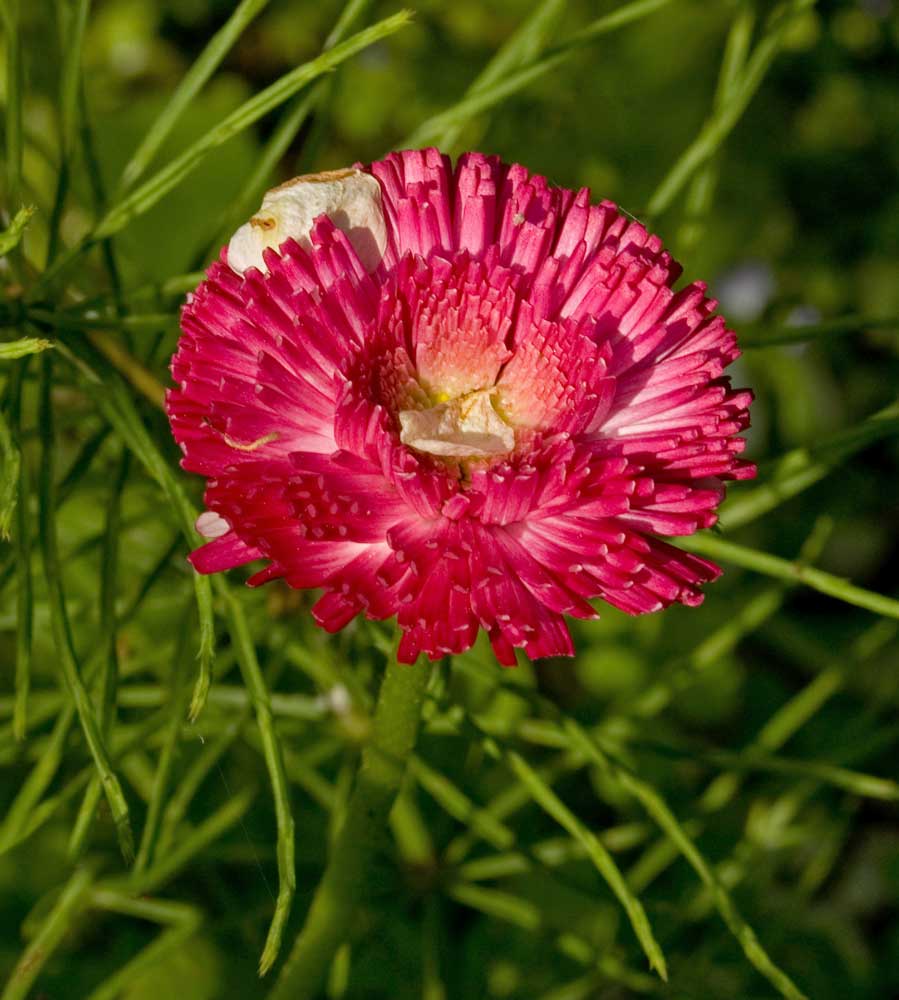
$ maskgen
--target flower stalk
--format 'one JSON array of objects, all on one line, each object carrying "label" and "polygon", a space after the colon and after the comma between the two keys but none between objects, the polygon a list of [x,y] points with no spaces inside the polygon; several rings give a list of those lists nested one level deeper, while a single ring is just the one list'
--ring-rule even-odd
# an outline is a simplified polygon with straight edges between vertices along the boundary
[{"label": "flower stalk", "polygon": [[367,875],[373,859],[381,848],[387,835],[387,820],[402,782],[408,759],[416,743],[424,697],[432,669],[424,656],[414,665],[400,664],[391,656],[382,682],[375,711],[371,736],[363,751],[361,763],[345,820],[333,847],[327,868],[315,894],[303,926],[268,1000],[302,1000],[316,996],[329,966],[338,948],[348,936],[350,923],[368,880]]}]

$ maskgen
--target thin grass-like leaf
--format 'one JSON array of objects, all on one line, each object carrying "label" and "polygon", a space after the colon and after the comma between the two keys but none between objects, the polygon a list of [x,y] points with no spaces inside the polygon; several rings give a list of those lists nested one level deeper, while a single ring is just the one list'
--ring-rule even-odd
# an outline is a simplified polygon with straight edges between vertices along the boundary
[{"label": "thin grass-like leaf", "polygon": [[13,432],[4,414],[0,410],[0,540],[9,541],[10,531],[20,490],[21,466],[21,456],[18,446],[13,437]]},{"label": "thin grass-like leaf", "polygon": [[[23,152],[23,119],[22,114],[23,92],[21,12],[20,0],[6,0],[1,7],[5,30],[5,52],[6,74],[5,101],[6,105],[5,122],[5,173],[8,210],[14,211],[19,198],[22,174]],[[1,252],[8,253],[10,248]]]},{"label": "thin grass-like leaf", "polygon": [[[536,903],[500,890],[464,883],[453,883],[447,889],[447,895],[463,905],[532,933],[544,932],[553,934],[554,930],[547,920],[545,914]],[[598,955],[594,946],[574,932],[566,931],[555,936],[555,946],[565,956],[580,964],[597,968],[604,979],[619,983],[638,993],[659,993],[662,984],[656,979],[636,970],[628,969],[613,955]]]},{"label": "thin grass-like leaf", "polygon": [[741,916],[728,892],[680,822],[657,791],[632,771],[600,748],[574,720],[566,718],[561,721],[561,725],[576,747],[589,759],[608,772],[611,767],[616,779],[640,801],[648,813],[665,832],[680,851],[712,894],[716,907],[751,963],[778,991],[787,1000],[809,1000],[788,976],[771,960],[754,931]]},{"label": "thin grass-like leaf", "polygon": [[747,349],[755,349],[823,340],[831,337],[864,333],[869,330],[899,330],[899,316],[880,316],[876,317],[853,315],[848,315],[819,323],[782,326],[764,326],[742,330],[740,334],[740,347]]},{"label": "thin grass-like leaf", "polygon": [[27,732],[28,699],[31,683],[34,604],[32,566],[31,558],[32,532],[28,508],[31,494],[31,480],[27,463],[21,453],[18,442],[22,433],[22,397],[23,383],[27,361],[14,367],[9,384],[9,414],[11,423],[8,428],[1,413],[2,431],[0,449],[3,453],[3,470],[0,474],[0,537],[8,537],[11,515],[15,513],[16,528],[12,546],[17,584],[16,605],[16,655],[13,733],[17,740],[23,740]]},{"label": "thin grass-like leaf", "polygon": [[199,788],[237,738],[248,717],[248,713],[243,713],[231,722],[214,739],[204,740],[202,749],[185,773],[181,776],[166,805],[160,827],[158,846],[158,856],[166,856],[175,840],[176,832]]},{"label": "thin grass-like leaf", "polygon": [[[564,8],[566,0],[541,0],[530,15],[500,48],[467,89],[463,100],[484,91],[498,83],[508,74],[536,60],[544,48]],[[446,128],[441,136],[435,137],[435,145],[444,150],[449,150],[456,145],[464,123],[457,123]]]},{"label": "thin grass-like leaf", "polygon": [[699,534],[688,538],[678,539],[678,543],[686,550],[789,582],[798,582],[819,592],[863,609],[892,618],[899,619],[899,600],[856,586],[845,580],[824,571],[706,534]]},{"label": "thin grass-like leaf", "polygon": [[16,360],[33,354],[40,353],[53,346],[52,342],[42,338],[30,337],[25,337],[9,342],[0,342],[0,361]]},{"label": "thin grass-like leaf", "polygon": [[153,785],[141,838],[134,864],[134,871],[138,873],[146,869],[154,858],[165,804],[182,730],[182,721],[187,699],[187,687],[183,681],[183,670],[188,650],[187,638],[190,629],[183,626],[177,649],[172,659],[168,709],[170,717],[153,779]]},{"label": "thin grass-like leaf", "polygon": [[[713,103],[713,110],[718,113],[724,108],[739,84],[749,52],[756,19],[755,5],[747,0],[742,0],[731,24],[726,40]],[[720,163],[715,159],[711,159],[693,177],[686,200],[685,208],[686,220],[680,232],[678,243],[683,253],[687,253],[700,242],[705,226],[705,221],[711,209],[717,185]]]},{"label": "thin grass-like leaf", "polygon": [[889,779],[852,770],[820,761],[804,761],[752,752],[734,753],[716,750],[698,754],[699,758],[714,764],[741,771],[757,770],[809,779],[841,788],[857,796],[885,801],[899,801],[899,784]]},{"label": "thin grass-like leaf", "polygon": [[520,754],[514,751],[506,751],[504,758],[514,773],[530,792],[536,803],[554,819],[575,839],[583,846],[588,856],[609,886],[625,910],[636,935],[650,963],[664,981],[668,979],[667,967],[664,955],[653,934],[651,926],[640,901],[632,892],[611,855],[599,839],[583,824],[550,787],[542,781],[537,773]]},{"label": "thin grass-like leaf", "polygon": [[540,78],[564,65],[575,53],[605,34],[650,14],[667,4],[671,0],[635,0],[595,21],[551,50],[545,57],[465,97],[448,109],[429,118],[399,144],[397,148],[415,148],[437,141],[447,130],[462,127],[472,118],[494,106]]},{"label": "thin grass-like leaf", "polygon": [[[31,812],[24,827],[20,830],[16,837],[3,845],[4,849],[9,849],[26,840],[89,785],[96,773],[94,766],[91,764],[81,770],[57,793],[42,800]],[[119,739],[114,744],[112,759],[116,761],[124,759],[137,748],[142,748],[146,740],[154,734],[167,720],[165,713],[156,713],[135,727],[124,737],[119,733]],[[35,756],[40,757],[39,751]]]},{"label": "thin grass-like leaf", "polygon": [[127,993],[129,985],[142,973],[157,966],[167,954],[180,947],[193,936],[202,925],[202,913],[197,908],[181,902],[162,900],[136,899],[122,893],[96,888],[90,895],[90,902],[93,907],[161,925],[165,930],[147,946],[94,989],[88,996],[87,1000],[114,1000]]},{"label": "thin grass-like leaf", "polygon": [[70,877],[47,915],[43,920],[12,972],[0,1000],[25,1000],[38,976],[89,901],[89,891],[93,878],[93,872],[87,867],[79,867]]},{"label": "thin grass-like leaf", "polygon": [[404,27],[412,15],[407,11],[402,11],[360,32],[309,62],[295,69],[250,99],[196,141],[178,157],[116,203],[89,234],[63,254],[48,259],[48,266],[30,291],[34,299],[67,267],[95,243],[117,233],[133,219],[147,211],[189,174],[214,150],[232,138],[316,79],[335,68],[346,59]]},{"label": "thin grass-like leaf", "polygon": [[312,60],[293,70],[251,98],[201,137],[178,157],[113,207],[95,229],[91,237],[93,241],[116,233],[135,217],[146,211],[191,172],[214,150],[245,129],[320,76],[330,71],[360,51],[396,32],[408,24],[411,16],[408,11],[402,11],[358,33]]},{"label": "thin grass-like leaf", "polygon": [[231,48],[247,27],[267,5],[268,0],[241,0],[224,25],[214,34],[171,95],[165,107],[150,127],[123,170],[120,183],[120,190],[131,188],[144,173],[180,118],[219,66]]},{"label": "thin grass-like leaf", "polygon": [[[332,80],[321,80],[307,94],[302,95],[285,113],[258,156],[252,172],[243,185],[235,203],[226,214],[226,219],[213,242],[213,252],[229,239],[234,230],[254,212],[278,164],[311,114],[321,107],[331,88]],[[349,31],[360,21],[371,5],[371,0],[350,0],[345,5],[337,22],[325,41],[322,51],[328,51],[344,39]]]},{"label": "thin grass-like leaf", "polygon": [[[161,488],[169,500],[185,537],[192,546],[197,538],[194,527],[197,514],[179,481],[149,435],[137,411],[132,398],[124,388],[117,374],[106,364],[104,372],[104,380],[89,379],[84,385],[108,421],[112,424],[134,454]],[[215,648],[214,618],[211,583],[208,578],[194,572],[193,580],[198,611],[200,639],[198,657],[198,673],[190,708],[190,718],[195,720],[202,710],[211,680]],[[90,356],[90,363],[104,366],[101,359]],[[84,354],[74,356],[83,362]]]},{"label": "thin grass-like leaf", "polygon": [[60,244],[60,230],[71,181],[73,161],[76,148],[78,128],[79,95],[81,86],[82,48],[91,0],[76,0],[72,5],[57,0],[56,7],[61,59],[59,106],[59,167],[53,205],[49,222],[49,238],[47,256],[48,268],[56,258]]},{"label": "thin grass-like leaf", "polygon": [[[491,817],[493,821],[500,822],[527,806],[532,800],[529,792],[523,784],[515,782],[511,784],[495,796],[483,807],[482,812]],[[582,759],[569,753],[563,753],[554,760],[538,769],[538,775],[544,783],[551,786],[558,779],[582,766]],[[479,838],[477,832],[472,828],[461,833],[450,842],[444,854],[446,864],[459,865],[469,853]]]},{"label": "thin grass-like leaf", "polygon": [[276,811],[279,888],[275,910],[259,965],[260,976],[267,973],[277,958],[296,887],[294,826],[281,746],[275,727],[267,687],[259,666],[251,636],[240,604],[228,591],[223,579],[217,578],[217,587],[224,600],[229,627],[243,678],[252,701],[261,738]]},{"label": "thin grass-like leaf", "polygon": [[772,462],[762,464],[759,475],[760,483],[736,493],[721,506],[721,524],[729,531],[742,527],[796,496],[822,479],[857,452],[881,439],[899,432],[899,400],[896,400],[856,426],[841,431],[812,445],[796,448]]},{"label": "thin grass-like leaf", "polygon": [[[779,611],[792,586],[799,586],[798,580],[791,583],[782,583],[766,588],[758,594],[744,597],[735,613],[722,624],[713,630],[688,654],[663,665],[658,672],[659,678],[628,704],[628,712],[645,718],[659,714],[676,694],[695,681],[703,671],[713,668],[747,636],[755,631]],[[822,518],[817,521],[799,553],[798,563],[803,566],[813,563],[818,559],[831,534],[833,525],[829,518]]]},{"label": "thin grass-like leaf", "polygon": [[31,816],[59,769],[75,715],[74,705],[70,702],[58,714],[48,740],[38,760],[18,789],[15,797],[7,810],[0,832],[0,855],[20,841],[22,833],[28,825]]},{"label": "thin grass-like leaf", "polygon": [[66,610],[56,539],[53,416],[50,396],[52,381],[52,365],[45,354],[42,368],[40,422],[42,453],[40,482],[39,531],[47,586],[52,630],[64,679],[73,699],[78,716],[114,820],[123,856],[129,861],[133,856],[133,841],[127,804],[118,779],[112,769],[99,721],[83,681]]},{"label": "thin grass-like leaf", "polygon": [[498,850],[507,850],[516,840],[514,832],[489,812],[478,807],[447,777],[429,766],[419,756],[413,756],[409,762],[409,771],[415,779],[447,813],[470,828],[475,833]]},{"label": "thin grass-like leaf", "polygon": [[0,257],[7,255],[18,246],[22,239],[29,223],[36,211],[36,206],[22,206],[17,212],[9,225],[0,235]]},{"label": "thin grass-like leaf", "polygon": [[648,216],[655,217],[667,210],[696,170],[716,152],[739,121],[762,82],[779,51],[787,31],[794,18],[813,4],[816,0],[790,0],[775,11],[770,20],[768,29],[756,46],[747,62],[738,86],[732,87],[727,100],[708,120],[696,138],[671,168],[650,198],[647,207]]},{"label": "thin grass-like leaf", "polygon": [[102,888],[139,894],[152,894],[170,880],[213,842],[241,821],[253,800],[255,792],[253,788],[244,788],[235,793],[214,813],[178,842],[171,851],[137,876],[106,880],[102,884]]}]

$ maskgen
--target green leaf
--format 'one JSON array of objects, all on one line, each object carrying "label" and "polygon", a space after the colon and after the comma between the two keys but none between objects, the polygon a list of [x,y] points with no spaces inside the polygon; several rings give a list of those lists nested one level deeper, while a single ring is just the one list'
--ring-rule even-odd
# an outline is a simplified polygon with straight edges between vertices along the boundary
[{"label": "green leaf", "polygon": [[[5,29],[4,50],[6,67],[5,126],[6,195],[10,211],[18,201],[20,192],[23,156],[23,122],[22,115],[23,93],[22,42],[23,34],[21,29],[20,0],[6,0],[0,7]],[[0,253],[9,253],[8,248]]]},{"label": "green leaf", "polygon": [[176,185],[209,154],[317,78],[339,66],[343,61],[406,26],[412,17],[409,11],[402,11],[356,34],[349,39],[290,72],[251,98],[146,182],[118,202],[100,222],[89,238],[93,242],[118,232],[134,217],[146,211]]},{"label": "green leaf", "polygon": [[635,0],[595,21],[551,50],[545,57],[503,77],[463,98],[450,108],[431,117],[399,144],[397,148],[418,147],[437,141],[449,130],[461,128],[474,116],[487,110],[547,74],[561,67],[578,51],[605,34],[654,12],[672,0]]},{"label": "green leaf", "polygon": [[9,540],[12,521],[15,511],[19,487],[21,460],[20,452],[13,439],[11,431],[4,414],[0,410],[0,539]]},{"label": "green leaf", "polygon": [[712,894],[716,907],[751,963],[787,1000],[808,1000],[787,975],[771,960],[754,931],[741,916],[725,887],[660,794],[650,785],[596,744],[577,722],[567,718],[562,720],[562,727],[577,748],[589,759],[604,769],[612,768],[615,778],[638,799],[691,865]]},{"label": "green leaf", "polygon": [[64,598],[61,568],[58,554],[55,515],[55,474],[53,416],[51,401],[52,369],[50,359],[45,355],[41,373],[40,427],[42,450],[39,499],[39,533],[47,587],[52,630],[62,674],[74,703],[83,731],[114,820],[123,856],[130,861],[133,856],[133,840],[127,803],[118,779],[112,769],[100,723],[82,678]]},{"label": "green leaf", "polygon": [[667,968],[664,954],[656,941],[642,905],[631,890],[611,855],[601,842],[575,815],[561,800],[551,787],[542,781],[537,773],[520,754],[514,751],[506,751],[504,757],[514,773],[529,791],[537,804],[542,808],[580,844],[622,905],[650,963],[663,980],[667,980]]},{"label": "green leaf", "polygon": [[275,805],[277,832],[276,848],[279,878],[279,888],[275,910],[259,965],[260,975],[265,975],[276,961],[296,888],[294,826],[281,746],[274,723],[267,685],[260,669],[251,635],[240,604],[229,591],[223,577],[216,577],[217,590],[224,599],[230,632],[243,678],[253,703]]},{"label": "green leaf", "polygon": [[42,352],[53,347],[53,343],[45,339],[32,337],[26,337],[10,342],[0,342],[0,361],[16,360],[34,354]]},{"label": "green leaf", "polygon": [[[465,98],[484,92],[499,82],[508,74],[536,60],[543,49],[563,10],[566,0],[543,0],[498,51],[466,90]],[[446,152],[455,145],[464,125],[461,121],[444,129],[443,134],[435,139],[435,144]]]},{"label": "green leaf", "polygon": [[63,888],[50,911],[41,923],[11,974],[0,1000],[25,1000],[39,974],[60,943],[70,930],[75,920],[88,904],[88,893],[93,877],[90,869],[82,867],[75,871]]},{"label": "green leaf", "polygon": [[23,206],[16,214],[9,225],[0,235],[0,257],[8,254],[19,245],[26,229],[37,210],[35,206]]},{"label": "green leaf", "polygon": [[796,448],[777,459],[761,466],[759,473],[759,484],[749,488],[743,487],[722,505],[720,512],[722,526],[731,531],[752,522],[821,480],[858,451],[883,438],[899,432],[899,399],[856,426],[838,432],[814,445]]},{"label": "green leaf", "polygon": [[755,349],[815,341],[835,336],[859,334],[876,329],[899,330],[899,316],[883,316],[875,317],[855,315],[848,315],[819,323],[773,327],[763,326],[742,330],[739,335],[740,347],[746,349]]},{"label": "green leaf", "polygon": [[739,121],[762,82],[779,51],[792,20],[814,4],[816,0],[791,0],[776,9],[769,21],[768,30],[752,52],[739,81],[730,86],[727,99],[707,121],[696,138],[673,165],[650,198],[647,207],[647,215],[655,217],[666,211],[697,169],[717,151]]},{"label": "green leaf", "polygon": [[173,92],[165,107],[148,131],[123,170],[119,189],[129,189],[143,175],[169,135],[178,120],[209,79],[246,28],[266,6],[269,0],[241,0],[227,21],[212,37]]},{"label": "green leaf", "polygon": [[794,562],[723,539],[706,534],[699,534],[688,538],[678,539],[678,544],[688,551],[712,558],[789,582],[803,584],[819,592],[880,615],[899,619],[899,601],[854,585],[846,580],[800,562]]}]

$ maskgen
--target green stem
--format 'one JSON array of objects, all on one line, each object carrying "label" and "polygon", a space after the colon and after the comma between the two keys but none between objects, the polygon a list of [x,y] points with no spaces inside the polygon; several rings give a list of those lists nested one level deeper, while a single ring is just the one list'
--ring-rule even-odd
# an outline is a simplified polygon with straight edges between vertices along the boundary
[{"label": "green stem", "polygon": [[348,935],[349,924],[362,895],[373,858],[381,848],[387,835],[387,820],[401,783],[409,757],[415,745],[425,692],[431,672],[427,663],[420,661],[412,666],[397,664],[391,657],[382,683],[375,712],[371,737],[363,751],[361,764],[345,821],[336,839],[328,865],[314,897],[304,926],[268,1000],[304,1000],[317,994],[335,952]]}]

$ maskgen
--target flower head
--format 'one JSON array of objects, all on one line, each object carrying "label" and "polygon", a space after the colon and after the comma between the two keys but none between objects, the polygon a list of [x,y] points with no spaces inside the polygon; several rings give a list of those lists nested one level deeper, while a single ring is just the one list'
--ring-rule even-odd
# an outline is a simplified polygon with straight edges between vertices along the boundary
[{"label": "flower head", "polygon": [[633,614],[702,601],[701,585],[718,577],[719,568],[662,540],[713,525],[726,480],[752,477],[755,468],[739,458],[752,393],[732,388],[723,371],[738,355],[736,340],[699,282],[673,291],[680,269],[657,239],[607,201],[591,205],[588,192],[552,187],[544,178],[478,153],[464,154],[454,166],[434,148],[393,154],[368,166],[298,179],[268,194],[259,214],[238,232],[185,307],[167,409],[186,469],[207,477],[206,507],[196,527],[209,541],[190,556],[195,569],[207,574],[265,558],[251,585],[281,577],[292,587],[324,590],[312,612],[320,625],[334,632],[362,612],[375,620],[396,616],[403,631],[400,660],[462,652],[486,629],[500,662],[512,664],[516,646],[533,658],[574,652],[564,617],[593,618],[596,597]]}]

